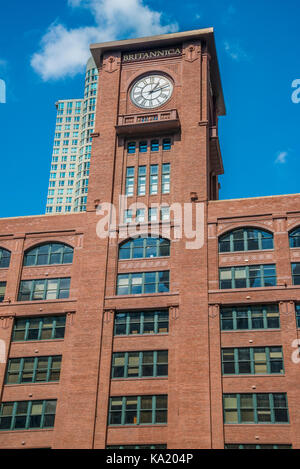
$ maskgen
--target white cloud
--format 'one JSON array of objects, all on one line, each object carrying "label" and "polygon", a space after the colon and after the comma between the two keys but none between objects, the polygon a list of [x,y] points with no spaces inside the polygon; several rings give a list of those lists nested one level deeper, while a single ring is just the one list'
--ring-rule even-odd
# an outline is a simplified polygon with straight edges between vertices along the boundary
[{"label": "white cloud", "polygon": [[287,162],[288,152],[286,151],[281,151],[283,152],[278,152],[277,157],[276,155],[275,163],[278,164],[285,164]]},{"label": "white cloud", "polygon": [[224,41],[224,47],[226,52],[232,59],[236,61],[245,60],[249,60],[249,56],[248,55],[242,48],[239,44],[240,43],[231,43],[228,41]]},{"label": "white cloud", "polygon": [[54,23],[49,26],[48,30],[41,40],[40,50],[31,57],[31,65],[44,81],[66,77],[82,72],[87,60],[90,55],[89,48],[90,43],[108,41],[130,37],[139,37],[177,31],[179,26],[175,23],[162,25],[162,13],[152,10],[144,4],[144,0],[68,0],[68,5],[72,8],[87,8],[94,18],[95,26],[86,26],[70,29],[59,23]]}]

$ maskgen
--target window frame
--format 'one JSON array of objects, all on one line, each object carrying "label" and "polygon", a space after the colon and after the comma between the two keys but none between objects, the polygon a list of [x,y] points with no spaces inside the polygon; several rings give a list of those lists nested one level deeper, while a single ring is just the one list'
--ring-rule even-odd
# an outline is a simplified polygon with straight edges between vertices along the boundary
[{"label": "window frame", "polygon": [[[114,322],[114,337],[123,336],[150,335],[165,334],[169,333],[169,309],[162,309],[160,310],[138,311],[120,311],[116,312]],[[154,332],[149,332],[145,331],[145,325],[152,323],[153,322],[153,328]],[[125,333],[121,334],[117,333],[117,327],[125,324]],[[167,332],[159,332],[161,324],[167,323]],[[135,324],[139,332],[131,332],[131,326]],[[150,314],[153,315],[153,321],[152,321],[147,320],[147,315],[150,316]],[[116,317],[119,315],[125,315],[124,321]],[[136,316],[132,318],[133,314]],[[135,315],[139,315],[138,317]]]},{"label": "window frame", "polygon": [[[256,347],[225,347],[221,349],[221,354],[222,376],[237,376],[257,375],[255,376],[269,375],[284,376],[284,362],[283,351],[282,346],[258,346]],[[272,372],[271,366],[273,362],[281,360],[282,372]],[[259,352],[257,351],[262,349],[265,354],[265,362],[258,362],[255,358],[255,352]],[[266,371],[262,373],[255,372],[255,364],[261,363],[266,365]],[[249,350],[249,359],[245,360],[240,358],[239,353],[242,350]],[[281,354],[281,358],[272,359],[271,354],[274,350],[271,349],[280,349]],[[233,351],[233,361],[228,361],[224,360],[224,354],[229,351]],[[225,372],[225,367],[226,363],[231,363],[234,368],[234,373],[229,373]],[[245,363],[249,364],[250,371],[245,373],[241,372],[241,366]]]},{"label": "window frame", "polygon": [[[115,352],[112,355],[111,378],[112,380],[121,379],[133,379],[162,378],[168,378],[168,350],[143,350],[145,351]],[[133,368],[137,368],[138,370],[137,376],[131,376],[129,372],[130,368],[130,355],[135,353],[138,357],[138,364]],[[120,358],[120,355],[123,355],[124,365],[116,365],[114,362],[115,359]],[[159,354],[167,352],[167,358],[165,362],[159,362]],[[144,374],[144,369],[142,368],[146,366],[152,367],[153,370],[152,374]],[[114,376],[116,368],[123,368],[123,376]],[[164,374],[159,373],[158,369],[160,365],[167,367],[167,372]],[[149,354],[152,353],[152,361],[144,363],[145,354]]]},{"label": "window frame", "polygon": [[[220,254],[224,253],[233,252],[248,252],[266,250],[274,250],[274,235],[270,232],[260,228],[254,227],[240,227],[234,229],[219,236],[218,243],[218,249]],[[234,249],[234,242],[239,240],[234,239],[234,235],[239,231],[243,231],[243,238],[238,242],[243,243],[244,249]],[[272,239],[272,247],[263,247],[263,239]],[[257,241],[258,247],[254,249],[249,249],[249,243],[252,239]],[[257,238],[249,238],[249,231],[253,231],[257,232]],[[222,243],[229,243],[229,250],[225,250],[221,249]],[[229,240],[224,239],[229,236]],[[262,236],[264,235],[270,235],[268,236]]]},{"label": "window frame", "polygon": [[[57,399],[49,399],[45,400],[41,399],[41,400],[22,401],[2,402],[0,405],[0,431],[10,431],[27,430],[47,428],[54,428],[55,418],[56,413]],[[12,414],[6,414],[7,418],[11,417],[11,423],[9,428],[1,428],[1,421],[3,417],[3,410],[6,405],[12,405]],[[39,426],[31,426],[30,423],[31,417],[34,415],[41,415],[41,421]],[[42,410],[41,414],[31,414],[33,406],[38,404],[42,404]],[[18,425],[16,428],[16,421],[17,417],[21,417],[25,418],[25,425],[20,427]],[[46,412],[48,403],[55,403],[55,412]],[[26,412],[18,413],[18,405],[27,403]],[[54,416],[53,423],[52,425],[45,425],[45,421],[47,416]]]},{"label": "window frame", "polygon": [[[280,328],[280,316],[279,307],[277,303],[276,304],[254,305],[229,306],[222,307],[220,311],[220,330],[223,332],[230,331],[253,330],[264,330],[268,329],[279,330]],[[248,328],[239,328],[237,327],[239,319],[242,319],[242,316],[238,319],[238,313],[242,313],[242,309],[247,310],[243,312],[246,313],[245,318],[247,320]],[[262,317],[263,327],[253,327],[255,318],[254,319],[254,314],[257,312],[262,313]],[[278,318],[278,327],[268,327],[268,312],[272,321],[274,321],[274,317]],[[226,321],[232,321],[233,328],[224,328],[222,324]],[[226,313],[232,311],[232,319],[229,317],[222,317],[222,314]]]},{"label": "window frame", "polygon": [[[70,294],[70,289],[71,277],[61,277],[59,278],[54,278],[22,280],[20,282],[18,296],[18,301],[51,301],[59,299],[68,299]],[[56,289],[56,294],[55,298],[47,298],[48,293],[53,291],[54,292],[55,290],[48,290],[48,286],[50,282],[55,282],[53,281],[57,281]],[[29,295],[29,299],[22,299],[22,288],[25,283],[31,284],[30,292]],[[34,296],[38,291],[35,287],[42,284],[43,281],[43,289],[39,291],[43,292],[43,297],[34,298]],[[68,287],[61,289],[61,284],[64,280],[68,281]],[[67,296],[61,296],[61,291],[65,291],[68,293]]]},{"label": "window frame", "polygon": [[[117,279],[117,288],[116,295],[120,296],[123,295],[149,294],[159,294],[168,293],[170,290],[170,272],[168,269],[163,271],[157,271],[135,272],[131,273],[118,274]],[[119,293],[119,287],[120,289],[119,281],[121,278],[125,279],[128,275],[128,282],[127,293]],[[132,293],[133,287],[134,286],[133,279],[141,279],[141,282],[135,283],[137,289],[141,289],[140,293]],[[161,282],[160,278],[160,274],[168,274],[168,279],[165,283]],[[167,291],[160,291],[161,286],[167,285]],[[155,275],[155,280],[151,282],[151,275]],[[151,289],[150,285],[154,286],[154,291],[150,291]],[[144,287],[148,286],[148,288]]]},{"label": "window frame", "polygon": [[[168,421],[168,394],[162,394],[160,395],[118,396],[114,396],[110,397],[109,401],[108,422],[108,426],[112,427],[119,426],[136,426],[159,425],[167,425]],[[141,423],[141,415],[142,411],[151,413],[151,422],[147,423]],[[131,423],[125,422],[126,417],[126,413],[136,414],[136,423]],[[121,409],[117,410],[112,410],[112,403],[114,399],[118,399],[122,401]],[[151,398],[151,410],[149,409],[142,408],[142,398],[147,399]],[[157,412],[166,412],[166,421],[162,422],[157,422]],[[157,407],[157,398],[162,398],[160,397],[166,398],[166,407],[161,408]],[[132,409],[126,407],[127,400],[134,400],[135,398],[137,401],[136,408]],[[111,423],[111,418],[115,413],[120,413],[121,421],[120,423]]]},{"label": "window frame", "polygon": [[[63,340],[65,335],[66,323],[66,315],[47,316],[37,317],[33,316],[29,317],[19,317],[15,319],[13,328],[12,337],[12,342],[29,342],[33,341],[56,340]],[[30,339],[28,338],[30,330],[38,328],[37,338]],[[51,329],[51,337],[46,339],[42,338],[42,334],[46,329]],[[15,340],[16,332],[24,331],[24,340]],[[30,327],[31,321],[38,321],[38,327],[34,328]],[[20,323],[25,321],[25,328],[18,328],[18,320]],[[61,337],[56,337],[57,333],[60,329],[64,331]],[[51,327],[47,327],[43,328],[45,322],[48,325],[51,319],[52,323]],[[57,325],[58,319],[62,320]]]},{"label": "window frame", "polygon": [[[35,246],[33,246],[26,250],[24,254],[23,265],[25,267],[41,266],[64,265],[69,264],[69,265],[73,263],[74,252],[74,248],[67,244],[59,242],[48,242]],[[40,256],[47,256],[47,263],[37,263]],[[60,255],[60,261],[52,263],[51,260],[52,256],[56,255]],[[52,252],[55,246],[61,246],[61,252]],[[71,261],[64,262],[65,257],[71,254]],[[47,247],[48,247],[48,253],[40,253],[40,250]],[[27,263],[29,258],[34,259],[34,263]]]},{"label": "window frame", "polygon": [[2,247],[0,247],[0,269],[8,269],[10,265],[11,255],[11,251]]},{"label": "window frame", "polygon": [[[270,288],[277,286],[277,273],[276,264],[257,264],[255,265],[235,266],[227,267],[223,267],[219,268],[219,290],[239,289],[262,288]],[[245,281],[245,286],[235,286],[238,279],[236,275],[237,271],[242,271],[243,268],[246,274],[241,278]],[[231,279],[221,279],[221,273],[226,271],[231,272]],[[269,268],[273,268],[275,272],[275,275],[265,275],[265,271]],[[252,287],[251,282],[254,278],[256,280],[260,279],[260,286],[255,285]],[[267,279],[275,279],[274,285],[265,285]],[[231,287],[222,287],[222,281],[231,282]],[[251,269],[259,271],[260,275],[256,276],[251,275]]]},{"label": "window frame", "polygon": [[[6,372],[4,385],[8,386],[13,386],[21,384],[46,383],[50,383],[59,382],[61,370],[62,355],[52,355],[50,356],[36,356],[30,357],[10,358],[8,359]],[[32,372],[31,370],[32,380],[24,380],[23,377],[24,374],[28,374],[31,372],[25,369],[27,361],[33,360]],[[11,369],[11,365],[19,360],[19,365],[18,372]],[[42,360],[47,360],[47,366],[44,368],[39,367],[39,362]],[[37,379],[38,373],[42,372],[46,373],[45,379]],[[17,376],[17,382],[9,382],[9,378],[12,376]],[[51,373],[58,373],[58,379],[51,379]],[[53,366],[55,360],[57,360],[60,359],[59,363],[59,367]]]},{"label": "window frame", "polygon": [[[289,234],[289,245],[291,249],[296,248],[300,248],[300,226],[299,226],[290,231]],[[296,241],[294,246],[291,244],[295,243],[293,242]]]},{"label": "window frame", "polygon": [[[227,393],[223,394],[223,404],[224,424],[229,425],[240,425],[255,424],[262,425],[283,424],[281,425],[289,424],[289,410],[288,406],[287,393],[281,393],[276,392],[272,393]],[[287,414],[287,421],[276,421],[275,410],[278,409],[284,409]],[[268,402],[269,406],[258,407],[257,402],[257,396],[268,396]],[[229,411],[234,411],[237,415],[237,421],[235,422],[231,421],[231,422],[226,421],[226,409]],[[259,421],[258,414],[259,416],[259,410],[270,412],[270,421]],[[242,414],[242,410],[246,411],[247,410],[253,412],[253,420],[246,421],[248,420],[243,421],[241,414]],[[284,396],[285,400],[285,406],[275,406],[274,403],[275,399],[273,398],[276,396]],[[236,399],[236,407],[225,407],[225,403],[226,397]],[[251,405],[243,407],[241,405],[241,397],[248,396],[248,399],[252,401]]]},{"label": "window frame", "polygon": [[[120,260],[149,259],[160,257],[170,257],[171,243],[169,239],[161,237],[140,236],[126,241],[119,245],[119,255],[118,259]],[[161,249],[167,247],[167,245],[169,249],[168,254],[164,255],[160,255]],[[135,246],[135,240],[139,240],[143,241],[141,246]],[[142,252],[142,256],[138,257],[135,257],[135,250]],[[120,257],[120,256],[123,251],[127,252],[129,255],[129,257]],[[155,249],[155,254],[151,255],[152,256],[147,255],[148,251],[153,252],[151,248]],[[152,244],[149,240],[156,240],[156,245]]]}]

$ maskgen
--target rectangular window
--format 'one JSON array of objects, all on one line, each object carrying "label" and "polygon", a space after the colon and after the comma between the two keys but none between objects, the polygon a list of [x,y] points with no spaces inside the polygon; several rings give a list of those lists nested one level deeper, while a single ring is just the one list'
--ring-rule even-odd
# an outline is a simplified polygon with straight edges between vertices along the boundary
[{"label": "rectangular window", "polygon": [[131,223],[132,221],[132,215],[133,217],[132,210],[130,209],[126,210],[125,210],[124,214],[124,218],[123,223],[126,224]]},{"label": "rectangular window", "polygon": [[141,223],[145,222],[145,209],[137,209],[136,212],[136,221],[137,223]]},{"label": "rectangular window", "polygon": [[136,142],[129,142],[127,146],[127,152],[130,154],[134,154],[136,150]]},{"label": "rectangular window", "polygon": [[162,165],[162,194],[166,194],[170,193],[170,164],[168,163],[166,163]]},{"label": "rectangular window", "polygon": [[0,282],[0,302],[3,302],[4,301],[6,286],[6,282]]},{"label": "rectangular window", "polygon": [[119,312],[115,314],[114,333],[115,336],[122,335],[157,334],[164,334],[168,333],[169,329],[169,314],[168,310],[160,310],[156,311],[145,311],[123,312]]},{"label": "rectangular window", "polygon": [[44,317],[37,317],[21,318],[17,318],[14,323],[12,339],[13,342],[33,341],[50,340],[59,339],[63,339],[65,334],[66,316],[46,316]]},{"label": "rectangular window", "polygon": [[297,327],[300,328],[300,303],[295,305],[296,313],[296,319]]},{"label": "rectangular window", "polygon": [[257,393],[252,394],[224,394],[223,397],[224,421],[225,424],[276,424],[288,423],[289,421],[287,397],[285,393]]},{"label": "rectangular window", "polygon": [[258,265],[235,267],[221,268],[219,269],[220,279],[220,289],[250,288],[265,287],[276,286],[276,267],[274,263],[269,265]]},{"label": "rectangular window", "polygon": [[170,219],[170,207],[168,206],[162,206],[161,209],[161,221],[169,221]]},{"label": "rectangular window", "polygon": [[150,195],[153,195],[158,194],[158,165],[156,164],[150,166],[150,178],[149,191]]},{"label": "rectangular window", "polygon": [[139,144],[139,152],[142,153],[147,152],[147,146],[148,148],[147,141],[140,141]]},{"label": "rectangular window", "polygon": [[156,293],[163,293],[169,291],[169,271],[159,271],[155,272],[134,273],[124,274],[118,274],[117,291],[117,295],[149,294]]},{"label": "rectangular window", "polygon": [[34,429],[53,428],[55,419],[56,407],[57,400],[42,400],[36,401],[25,401],[3,402],[0,407],[0,430],[5,431]]},{"label": "rectangular window", "polygon": [[256,347],[234,348],[226,348],[222,349],[222,371],[224,375],[231,374],[284,374],[282,346],[274,346],[272,347]]},{"label": "rectangular window", "polygon": [[135,168],[133,167],[127,167],[126,174],[125,193],[128,196],[133,196],[134,194],[134,176]]},{"label": "rectangular window", "polygon": [[146,166],[139,166],[138,171],[138,195],[145,195],[146,193]]},{"label": "rectangular window", "polygon": [[159,140],[151,140],[150,144],[151,150],[151,152],[158,152],[159,150]]},{"label": "rectangular window", "polygon": [[135,378],[158,377],[164,377],[168,376],[168,351],[163,350],[161,351],[128,352],[123,352],[113,353],[112,362],[112,378]]},{"label": "rectangular window", "polygon": [[164,138],[162,144],[162,148],[164,151],[169,150],[171,150],[171,139],[169,138]]},{"label": "rectangular window", "polygon": [[41,383],[42,382],[59,382],[62,356],[48,356],[38,357],[14,358],[8,361],[5,383],[6,384]]},{"label": "rectangular window", "polygon": [[293,263],[292,266],[292,270],[293,284],[296,285],[300,285],[300,263]]},{"label": "rectangular window", "polygon": [[222,331],[231,330],[236,330],[279,329],[280,327],[280,317],[278,304],[270,304],[268,305],[235,306],[229,307],[222,307],[220,311],[221,329]]},{"label": "rectangular window", "polygon": [[148,214],[148,221],[151,222],[157,222],[159,221],[158,216],[158,209],[156,207],[152,208],[154,207],[150,208],[149,207]]},{"label": "rectangular window", "polygon": [[53,279],[46,279],[24,280],[20,281],[20,286],[18,298],[18,301],[29,301],[48,300],[68,298],[69,296],[70,282],[70,278],[55,278]]},{"label": "rectangular window", "polygon": [[167,423],[167,417],[168,395],[156,395],[146,396],[134,396],[112,397],[110,398],[109,407],[109,412],[108,425],[142,425],[165,424]]}]

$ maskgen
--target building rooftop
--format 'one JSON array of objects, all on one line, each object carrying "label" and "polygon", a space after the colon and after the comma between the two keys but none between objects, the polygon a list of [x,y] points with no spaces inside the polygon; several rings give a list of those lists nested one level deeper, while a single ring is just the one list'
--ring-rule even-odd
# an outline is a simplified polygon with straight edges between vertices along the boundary
[{"label": "building rooftop", "polygon": [[136,51],[157,46],[161,48],[169,45],[197,39],[205,40],[211,57],[211,65],[212,69],[211,78],[212,85],[216,98],[216,103],[219,115],[225,115],[226,111],[220,74],[218,62],[213,28],[201,29],[153,36],[108,42],[92,44],[90,47],[91,53],[95,61],[97,67],[99,68],[101,63],[101,58],[104,53],[110,51],[123,51],[134,50]]}]

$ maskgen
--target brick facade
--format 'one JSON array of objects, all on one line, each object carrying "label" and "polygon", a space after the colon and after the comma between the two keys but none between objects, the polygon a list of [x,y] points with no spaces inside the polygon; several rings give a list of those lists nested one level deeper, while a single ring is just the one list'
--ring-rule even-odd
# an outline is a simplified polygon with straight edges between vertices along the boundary
[{"label": "brick facade", "polygon": [[[298,432],[300,415],[297,394],[298,365],[292,362],[293,342],[298,336],[294,304],[300,301],[300,289],[292,282],[291,263],[300,261],[300,248],[289,248],[289,232],[300,225],[300,195],[218,201],[218,176],[223,170],[217,132],[218,116],[225,112],[212,29],[116,43],[92,45],[91,50],[99,70],[99,84],[96,122],[93,143],[87,212],[67,215],[28,217],[0,220],[0,247],[11,251],[10,266],[0,270],[0,282],[6,282],[4,302],[0,303],[0,338],[6,345],[5,363],[0,363],[1,402],[57,400],[54,428],[0,430],[0,448],[89,448],[102,449],[108,446],[141,445],[165,445],[169,448],[224,448],[224,444],[282,444],[300,448]],[[170,257],[118,260],[119,247],[123,242],[123,221],[117,212],[116,226],[110,226],[111,237],[99,238],[100,211],[107,202],[119,207],[119,196],[125,193],[127,167],[135,167],[134,195],[126,198],[128,204],[143,202],[147,208],[152,204],[191,204],[194,217],[199,207],[202,215],[203,243],[196,249],[187,249],[189,238],[186,232],[177,240],[174,235],[178,227],[178,220],[171,210]],[[268,424],[223,424],[222,394],[287,393],[289,422]],[[221,348],[279,346],[283,347],[284,373],[279,375],[266,374],[222,376]],[[143,425],[108,425],[109,401],[111,397],[168,395],[168,422]],[[220,331],[220,309],[227,305],[262,305],[271,303],[279,305],[280,329]],[[111,379],[112,353],[168,350],[168,376],[159,377]],[[5,384],[8,359],[62,355],[60,382]],[[151,112],[135,107],[130,100],[129,89],[140,75],[154,72],[167,75],[173,81],[174,89],[171,99],[163,106]],[[219,290],[219,267],[276,264],[277,286]],[[160,334],[114,335],[114,320],[117,313],[162,310],[169,310],[169,332]],[[47,317],[53,315],[66,315],[65,339],[13,341],[13,328],[18,318]],[[242,227],[251,227],[274,233],[274,249],[218,253],[218,239],[223,234]],[[170,271],[169,292],[116,295],[117,277],[122,273]],[[20,280],[65,278],[72,278],[68,298],[18,301]],[[24,253],[31,248],[50,242],[66,244],[74,249],[73,264],[23,266]],[[148,179],[146,194],[137,196],[137,167],[145,166],[149,178],[151,164],[159,168],[158,194],[150,195]],[[138,51],[169,50],[177,47],[180,53],[140,58],[125,62],[122,54]],[[171,165],[170,192],[162,194],[161,173],[163,163]],[[127,143],[147,141],[147,151],[128,154]],[[163,150],[160,142],[166,137],[171,139],[171,149]],[[159,151],[150,151],[151,139],[159,139]],[[157,231],[164,234],[164,222],[157,221]],[[140,233],[146,232],[149,224],[145,220]]]}]

